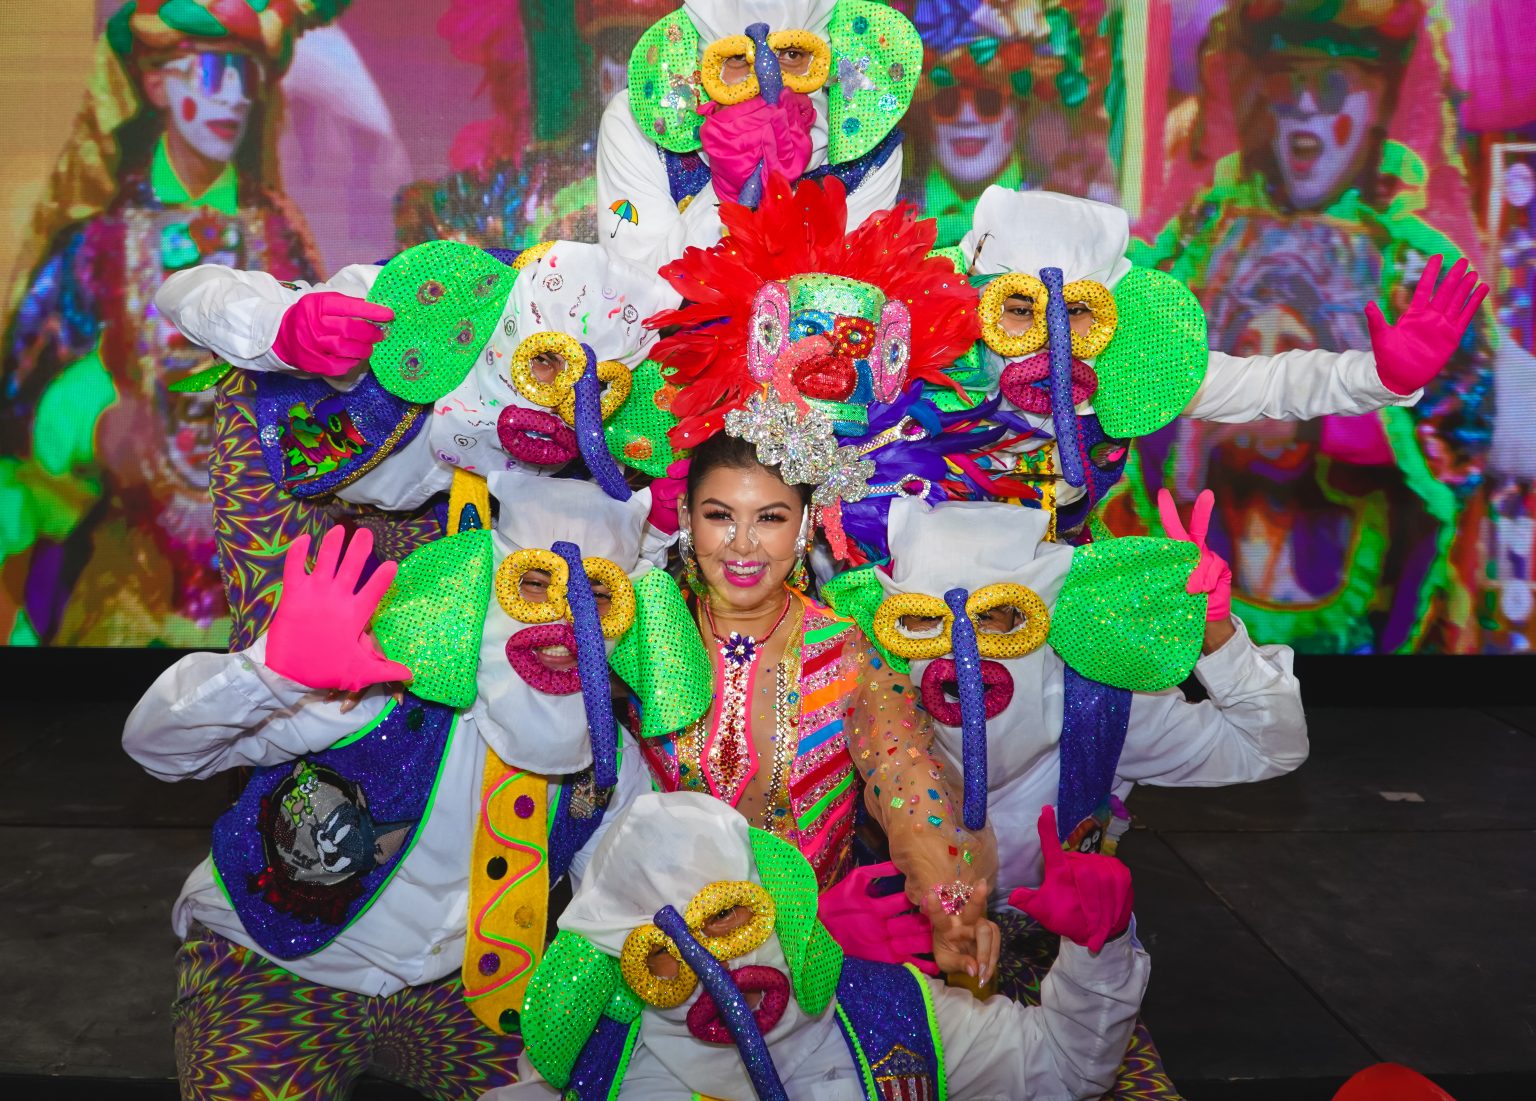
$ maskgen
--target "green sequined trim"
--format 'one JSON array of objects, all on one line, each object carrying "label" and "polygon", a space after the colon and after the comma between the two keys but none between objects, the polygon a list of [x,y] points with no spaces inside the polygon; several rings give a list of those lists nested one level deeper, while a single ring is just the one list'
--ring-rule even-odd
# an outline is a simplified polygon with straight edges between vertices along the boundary
[{"label": "green sequined trim", "polygon": [[876,575],[874,564],[842,572],[821,587],[821,596],[838,615],[855,620],[869,643],[893,669],[904,674],[909,673],[910,667],[908,660],[892,654],[881,645],[873,630],[873,620],[886,595]]},{"label": "green sequined trim", "polygon": [[640,38],[631,54],[628,70],[628,94],[631,111],[642,134],[662,148],[675,153],[687,153],[700,149],[699,133],[702,120],[696,109],[704,100],[700,86],[693,81],[700,64],[700,35],[685,10],[680,8],[652,25]]},{"label": "green sequined trim", "polygon": [[657,399],[672,392],[663,389],[665,382],[660,365],[648,358],[633,370],[631,395],[604,427],[608,446],[615,459],[654,478],[663,476],[676,457],[669,442],[669,432],[679,423],[669,410],[658,405]]},{"label": "green sequined trim", "polygon": [[788,962],[797,1001],[805,1012],[813,1016],[822,1012],[832,999],[841,973],[843,952],[818,919],[819,890],[811,865],[794,845],[764,830],[750,828],[749,833],[758,872],[777,909],[775,927],[781,948]]},{"label": "green sequined trim", "polygon": [[174,393],[191,393],[204,391],[214,388],[233,368],[226,362],[216,362],[211,366],[195,373],[167,386],[168,391]]},{"label": "green sequined trim", "polygon": [[416,549],[401,564],[396,579],[375,613],[372,630],[386,656],[407,666],[412,672],[411,691],[419,697],[462,709],[474,703],[483,623],[492,593],[494,554],[489,530],[477,529],[440,539]]},{"label": "green sequined trim", "polygon": [[639,696],[642,706],[642,737],[661,737],[689,726],[707,711],[712,697],[713,674],[710,660],[676,581],[664,570],[652,569],[635,580],[636,622],[618,642],[610,659],[611,669]]},{"label": "green sequined trim", "polygon": [[407,249],[384,266],[368,295],[368,301],[391,308],[395,315],[384,340],[376,344],[369,360],[375,377],[386,390],[406,400],[419,403],[436,402],[464,381],[499,322],[517,273],[485,251],[457,241],[432,241]]},{"label": "green sequined trim", "polygon": [[906,17],[886,4],[869,0],[840,0],[832,14],[828,30],[832,67],[826,87],[828,115],[828,163],[839,164],[859,158],[874,149],[896,125],[910,105],[923,60],[923,44],[915,28]]},{"label": "green sequined trim", "polygon": [[1192,542],[1144,536],[1129,536],[1076,548],[1070,569],[1051,613],[1050,644],[1068,665],[1089,678],[1132,691],[1155,692],[1183,682],[1193,669],[1204,637],[1207,597],[1186,593],[1186,586],[1200,555]]},{"label": "green sequined trim", "polygon": [[524,999],[521,1025],[528,1059],[541,1075],[556,1088],[563,1088],[569,1080],[576,1061],[596,1027],[615,990],[622,985],[617,959],[605,954],[587,938],[566,930],[558,933],[529,982]]},{"label": "green sequined trim", "polygon": [[1203,380],[1209,360],[1205,313],[1192,292],[1181,281],[1155,269],[1135,267],[1115,285],[1113,292],[1118,315],[1117,331],[1106,349],[1093,361],[1099,384],[1091,402],[1104,431],[1111,437],[1126,439],[1146,435],[1168,425],[1185,410]]}]

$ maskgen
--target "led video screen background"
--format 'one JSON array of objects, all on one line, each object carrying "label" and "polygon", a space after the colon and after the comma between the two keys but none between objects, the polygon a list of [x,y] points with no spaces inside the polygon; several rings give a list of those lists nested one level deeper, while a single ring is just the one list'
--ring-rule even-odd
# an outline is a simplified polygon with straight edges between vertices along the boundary
[{"label": "led video screen background", "polygon": [[[1529,648],[1536,463],[1536,238],[1536,47],[1519,0],[988,0],[899,2],[925,37],[925,74],[904,128],[905,195],[939,221],[940,244],[957,241],[984,186],[1041,187],[1121,204],[1133,216],[1134,258],[1187,280],[1207,307],[1212,348],[1238,354],[1368,347],[1364,304],[1400,305],[1430,254],[1466,255],[1496,289],[1461,353],[1415,409],[1305,423],[1226,426],[1181,422],[1138,444],[1127,477],[1103,515],[1114,532],[1146,531],[1159,486],[1187,500],[1208,484],[1220,500],[1214,543],[1235,565],[1237,606],[1256,638],[1319,653],[1503,653]],[[229,638],[202,470],[213,430],[206,402],[165,393],[164,384],[208,365],[155,316],[148,298],[167,272],[199,262],[228,262],[310,279],[439,236],[510,248],[556,237],[598,240],[615,215],[594,208],[594,139],[603,102],[622,86],[626,52],[644,28],[676,5],[645,0],[353,0],[330,25],[303,35],[275,92],[256,80],[257,104],[235,153],[234,210],[261,210],[240,234],[171,201],[154,153],[168,120],[143,107],[142,90],[103,70],[100,40],[117,3],[64,0],[7,7],[0,44],[0,270],[10,274],[0,408],[0,637],[12,645],[224,646]],[[76,116],[97,122],[87,142]]]}]

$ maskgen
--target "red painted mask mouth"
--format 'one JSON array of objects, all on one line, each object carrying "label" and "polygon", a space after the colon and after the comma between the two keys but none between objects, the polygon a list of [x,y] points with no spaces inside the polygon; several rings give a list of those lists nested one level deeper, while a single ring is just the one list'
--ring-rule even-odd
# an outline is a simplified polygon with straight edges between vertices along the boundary
[{"label": "red painted mask mouth", "polygon": [[581,690],[576,653],[577,645],[573,626],[568,623],[552,623],[527,627],[514,633],[506,642],[506,656],[515,672],[535,690],[552,695],[571,695]]},{"label": "red painted mask mouth", "polygon": [[858,381],[856,368],[851,358],[833,353],[831,342],[826,335],[818,335],[797,340],[782,356],[779,366],[781,370],[787,369],[789,379],[800,394],[810,398],[834,401],[846,401],[853,392]]},{"label": "red painted mask mouth", "polygon": [[544,466],[562,465],[577,456],[578,448],[575,433],[558,415],[544,411],[515,406],[506,406],[498,418],[497,432],[500,442],[510,456],[521,461]]},{"label": "red painted mask mouth", "polygon": [[[935,721],[945,726],[958,727],[962,726],[962,712],[958,697],[958,676],[955,662],[948,658],[933,660],[924,673],[921,686],[923,704]],[[1012,676],[1002,664],[984,659],[979,665],[983,684],[984,716],[989,720],[1002,713],[1012,700],[1014,685]]]},{"label": "red painted mask mouth", "polygon": [[[761,1000],[753,1010],[754,1019],[764,1036],[780,1021],[788,1005],[790,986],[787,976],[776,968],[751,964],[731,971],[730,975],[751,1007],[753,993],[761,994]],[[711,1044],[732,1045],[734,1041],[722,1018],[713,997],[706,990],[689,1010],[686,1019],[688,1031],[697,1038]]]}]

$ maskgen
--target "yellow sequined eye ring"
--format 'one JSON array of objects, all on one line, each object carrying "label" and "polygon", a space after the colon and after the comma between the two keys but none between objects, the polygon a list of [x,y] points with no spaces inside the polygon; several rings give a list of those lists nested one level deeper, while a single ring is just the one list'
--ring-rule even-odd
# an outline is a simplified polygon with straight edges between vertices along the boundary
[{"label": "yellow sequined eye ring", "polygon": [[[951,634],[952,612],[941,599],[927,594],[907,593],[887,597],[878,610],[873,620],[872,629],[879,642],[894,655],[914,660],[934,660],[948,654],[952,647]],[[943,630],[937,636],[916,638],[908,634],[900,627],[899,621],[904,615],[940,619],[943,623]]]},{"label": "yellow sequined eye ring", "polygon": [[[1049,631],[1049,611],[1043,599],[1031,589],[1011,582],[984,586],[967,598],[966,611],[976,629],[977,648],[980,657],[998,660],[1005,660],[1022,657],[1032,652],[1045,642]],[[980,615],[1001,607],[1015,607],[1024,615],[1024,624],[1009,633],[983,631],[979,624]]]},{"label": "yellow sequined eye ring", "polygon": [[1114,298],[1102,284],[1091,280],[1077,280],[1063,287],[1063,298],[1068,305],[1079,302],[1089,307],[1094,319],[1090,330],[1086,335],[1071,334],[1071,351],[1073,356],[1079,359],[1089,359],[1102,353],[1113,338],[1117,326],[1118,314]]},{"label": "yellow sequined eye ring", "polygon": [[[672,1008],[687,1000],[697,985],[697,977],[693,970],[682,960],[671,940],[655,924],[646,924],[633,930],[626,939],[619,958],[621,975],[632,991],[645,1002],[658,1008]],[[650,957],[657,948],[665,949],[677,964],[678,974],[675,978],[667,979],[654,975],[647,964]]]},{"label": "yellow sequined eye ring", "polygon": [[819,36],[805,29],[791,29],[769,33],[768,44],[777,52],[789,49],[799,49],[811,54],[813,59],[805,75],[796,75],[786,72],[782,73],[784,87],[797,93],[810,94],[821,88],[827,80],[830,70],[830,49],[828,43]]},{"label": "yellow sequined eye ring", "polygon": [[542,259],[553,247],[555,241],[545,241],[522,250],[513,261],[511,266],[514,271],[520,271]]},{"label": "yellow sequined eye ring", "polygon": [[[596,372],[600,385],[605,386],[600,403],[600,417],[605,421],[611,418],[628,398],[632,388],[632,375],[630,369],[619,361],[608,360],[597,363]],[[557,412],[568,425],[575,426],[575,392],[573,387],[558,404]]]},{"label": "yellow sequined eye ring", "polygon": [[[524,338],[512,355],[508,368],[510,380],[515,388],[530,401],[545,408],[555,408],[569,395],[585,368],[587,358],[581,346],[571,335],[555,332],[539,332]],[[532,372],[532,359],[550,352],[559,357],[564,365],[555,377],[547,382],[539,380]]]},{"label": "yellow sequined eye ring", "polygon": [[621,568],[611,561],[600,557],[583,558],[583,566],[591,584],[602,583],[608,587],[610,604],[608,612],[599,618],[604,638],[617,639],[623,636],[634,623],[636,612],[636,602],[631,581]]},{"label": "yellow sequined eye ring", "polygon": [[723,79],[723,67],[729,59],[743,55],[751,68],[755,59],[755,50],[752,40],[745,35],[732,35],[712,42],[704,51],[700,71],[703,87],[712,101],[723,106],[735,105],[757,97],[760,93],[759,83],[754,70],[743,80],[734,84],[726,84]]},{"label": "yellow sequined eye ring", "polygon": [[[702,945],[719,960],[726,961],[742,956],[762,945],[773,932],[777,912],[772,898],[762,886],[745,881],[718,881],[701,890],[689,904],[684,915],[686,922]],[[752,911],[753,919],[722,937],[711,937],[704,932],[704,925],[711,917],[740,905]]]},{"label": "yellow sequined eye ring", "polygon": [[[1047,289],[1037,277],[1023,272],[1014,272],[1001,275],[991,281],[983,291],[978,309],[984,341],[995,353],[1011,359],[1031,354],[1045,345],[1047,337],[1046,319]],[[1001,324],[1007,299],[1015,295],[1029,298],[1033,301],[1034,321],[1025,333],[1015,336],[1007,332]]]},{"label": "yellow sequined eye ring", "polygon": [[[538,548],[525,548],[508,555],[498,566],[495,577],[497,601],[508,615],[519,622],[533,624],[556,622],[564,618],[567,612],[566,589],[569,578],[568,568],[564,560],[552,551]],[[520,589],[523,577],[529,570],[542,570],[550,575],[548,598],[545,602],[529,602],[521,596]]]}]

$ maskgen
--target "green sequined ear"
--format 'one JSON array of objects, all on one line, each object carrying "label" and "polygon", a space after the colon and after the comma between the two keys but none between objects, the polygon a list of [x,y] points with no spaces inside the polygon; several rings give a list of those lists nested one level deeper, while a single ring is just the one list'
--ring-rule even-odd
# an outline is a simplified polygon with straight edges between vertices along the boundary
[{"label": "green sequined ear", "polygon": [[419,403],[432,403],[449,393],[465,379],[495,329],[510,294],[516,273],[484,250],[455,241],[432,241],[412,247],[393,258],[381,271],[367,297],[370,302],[390,307],[395,315],[384,340],[376,344],[370,358],[371,370],[384,389],[406,400]]},{"label": "green sequined ear", "polygon": [[815,874],[809,863],[794,845],[763,830],[750,827],[749,835],[758,872],[764,886],[774,901],[776,913],[775,930],[790,970],[797,1001],[804,1012],[813,1016],[821,1013],[831,1000],[841,973],[843,952],[818,918],[819,892]]},{"label": "green sequined ear", "polygon": [[833,12],[828,32],[832,66],[827,84],[829,163],[838,164],[859,158],[874,149],[897,124],[911,103],[924,55],[918,31],[906,17],[884,3],[867,0],[840,0]]},{"label": "green sequined ear", "polygon": [[1050,644],[1067,664],[1091,679],[1134,691],[1155,692],[1179,684],[1189,676],[1198,658],[1206,626],[1207,596],[1186,593],[1186,586],[1200,555],[1194,543],[1154,537],[1131,536],[1092,543],[1074,550],[1072,564],[1051,613]]},{"label": "green sequined ear", "polygon": [[874,618],[886,595],[876,575],[874,564],[843,571],[821,586],[820,597],[840,616],[854,620],[858,624],[868,641],[893,668],[905,675],[910,670],[909,661],[890,653],[880,643],[873,629]]},{"label": "green sequined ear", "polygon": [[643,737],[661,737],[686,727],[706,712],[711,699],[713,678],[710,660],[675,580],[665,570],[651,569],[635,580],[636,621],[617,644],[610,658],[611,669],[641,697]]},{"label": "green sequined ear", "polygon": [[669,442],[669,432],[679,422],[669,411],[657,404],[658,395],[671,395],[671,389],[664,390],[665,381],[659,364],[648,358],[633,371],[631,394],[604,428],[609,450],[617,460],[652,477],[663,477],[676,456]]},{"label": "green sequined ear", "polygon": [[703,100],[699,86],[694,81],[700,65],[700,42],[697,30],[684,10],[680,8],[652,25],[640,38],[631,54],[628,71],[628,93],[631,110],[642,134],[666,150],[676,153],[692,152],[700,148],[699,130],[703,119],[695,111]]},{"label": "green sequined ear", "polygon": [[1117,331],[1106,349],[1093,361],[1099,384],[1091,402],[1105,432],[1111,437],[1124,439],[1147,435],[1167,425],[1183,412],[1204,378],[1209,358],[1205,314],[1199,302],[1186,285],[1174,277],[1152,268],[1134,267],[1112,289],[1118,315]]},{"label": "green sequined ear", "polygon": [[963,251],[958,245],[935,248],[929,252],[928,257],[942,257],[952,264],[957,274],[964,275],[967,269],[967,260]]},{"label": "green sequined ear", "polygon": [[422,698],[461,709],[469,707],[475,699],[481,634],[493,586],[494,560],[490,530],[477,529],[436,540],[415,550],[401,562],[396,578],[375,613],[371,628],[385,656],[406,666],[412,670],[411,692]]},{"label": "green sequined ear", "polygon": [[[623,986],[617,959],[605,954],[587,938],[567,930],[556,935],[527,986],[521,1017],[521,1028],[529,1061],[548,1082],[561,1089],[569,1080],[576,1061],[608,1006],[628,1007],[630,1003],[614,997],[617,990]],[[637,1002],[629,1019],[639,1014]]]}]

